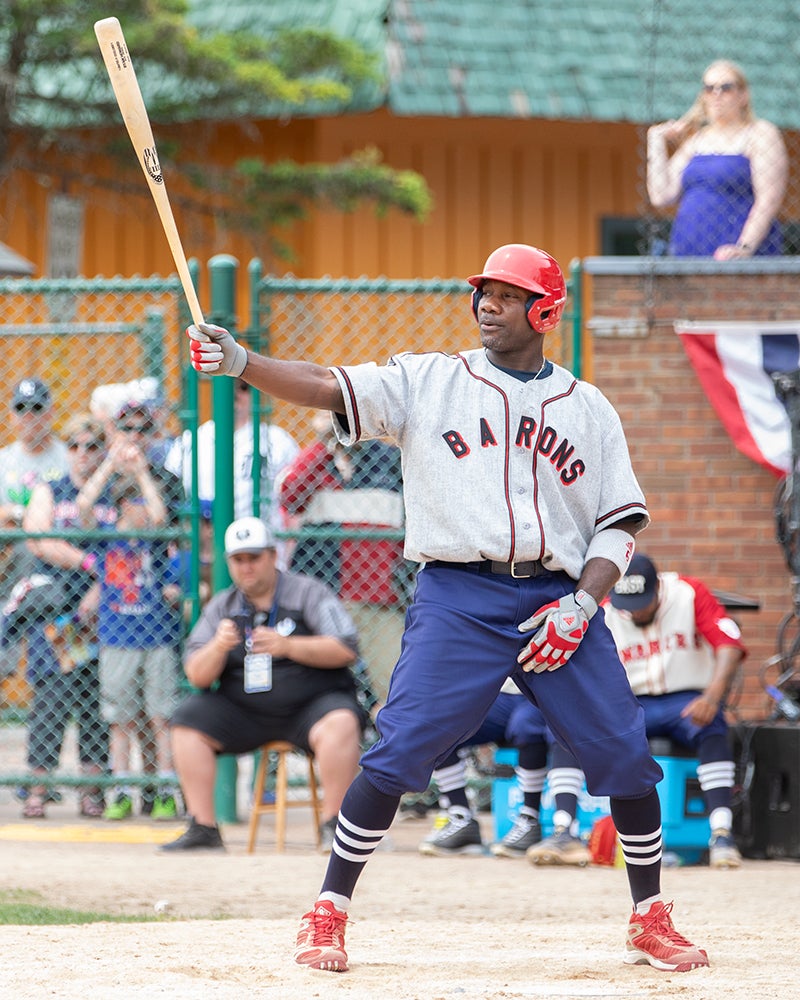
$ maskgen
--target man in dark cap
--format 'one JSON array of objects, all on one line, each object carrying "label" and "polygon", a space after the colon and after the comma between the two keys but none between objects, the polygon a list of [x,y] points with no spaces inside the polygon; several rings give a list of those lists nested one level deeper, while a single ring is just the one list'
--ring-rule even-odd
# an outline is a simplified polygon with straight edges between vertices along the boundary
[{"label": "man in dark cap", "polygon": [[611,608],[605,613],[634,693],[644,708],[648,737],[666,737],[695,751],[699,759],[698,778],[708,807],[711,832],[710,865],[719,868],[740,867],[740,857],[731,834],[731,796],[735,773],[724,712],[726,696],[746,652],[738,625],[702,581],[676,572],[660,572],[645,554],[637,554],[610,594]]},{"label": "man in dark cap", "polygon": [[[726,695],[746,653],[738,626],[703,581],[674,572],[659,572],[651,559],[637,552],[632,559],[627,572],[610,591],[610,604],[605,604],[605,616],[635,695],[645,711],[647,737],[667,738],[694,751],[698,758],[698,779],[708,808],[710,825],[709,860],[711,867],[723,869],[738,868],[742,862],[731,832],[734,767],[724,712]],[[560,833],[565,845],[567,835],[557,830],[553,838],[530,849],[528,856],[533,864],[564,863],[557,843],[549,843]],[[578,767],[565,751],[555,752],[549,775],[551,783]],[[556,805],[566,812],[561,824],[566,830],[575,813],[560,799]]]},{"label": "man in dark cap", "polygon": [[23,378],[14,388],[10,403],[10,427],[13,439],[11,443],[0,450],[0,520],[10,518],[19,526],[33,488],[40,481],[51,481],[67,474],[67,450],[65,444],[53,432],[53,412],[52,397],[49,387],[38,377]]}]

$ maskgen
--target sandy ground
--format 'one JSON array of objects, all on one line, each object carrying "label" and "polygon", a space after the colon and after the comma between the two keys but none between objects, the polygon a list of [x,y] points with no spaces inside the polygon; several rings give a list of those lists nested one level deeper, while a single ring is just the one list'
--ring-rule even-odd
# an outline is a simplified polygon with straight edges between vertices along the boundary
[{"label": "sandy ground", "polygon": [[[182,826],[157,826],[141,820],[110,829],[107,823],[75,820],[73,803],[54,809],[46,822],[21,822],[18,807],[0,809],[0,890],[33,890],[53,905],[118,914],[152,915],[158,899],[170,902],[166,915],[147,923],[44,927],[0,926],[0,998],[184,998],[218,1000],[339,1000],[513,1000],[517,998],[659,998],[667,994],[685,1000],[763,1000],[793,996],[800,978],[797,919],[800,912],[800,869],[796,861],[746,861],[741,870],[720,872],[697,866],[664,870],[664,892],[675,901],[675,923],[686,936],[708,949],[712,967],[684,974],[662,974],[645,966],[628,967],[620,961],[630,904],[624,872],[614,869],[539,869],[525,862],[484,857],[424,858],[415,849],[429,828],[428,820],[395,822],[387,846],[371,860],[358,886],[347,941],[352,970],[345,974],[320,973],[295,966],[290,958],[299,918],[315,898],[327,860],[312,849],[310,819],[302,808],[290,811],[287,852],[274,853],[270,816],[263,819],[257,851],[248,856],[244,824],[225,826],[227,853],[175,857],[157,853],[157,844],[173,837]],[[485,832],[491,840],[491,816],[484,816]]]}]

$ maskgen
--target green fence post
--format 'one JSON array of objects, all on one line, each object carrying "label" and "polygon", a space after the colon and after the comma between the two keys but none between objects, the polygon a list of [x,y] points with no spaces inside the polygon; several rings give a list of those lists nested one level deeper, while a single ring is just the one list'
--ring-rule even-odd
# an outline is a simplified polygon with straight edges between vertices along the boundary
[{"label": "green fence post", "polygon": [[[198,493],[199,474],[198,439],[199,411],[199,375],[189,363],[184,366],[185,375],[182,388],[182,397],[181,426],[189,431],[190,439],[190,477],[192,485],[192,497],[190,513],[190,548],[189,563],[190,569],[191,627],[195,624],[201,611],[200,590],[201,561],[200,514],[200,503]],[[200,270],[200,262],[193,257],[188,260],[189,271],[195,289],[199,292]],[[186,351],[186,338],[180,341]]]},{"label": "green fence post", "polygon": [[570,280],[572,296],[572,373],[577,378],[582,378],[583,361],[582,354],[583,297],[582,265],[579,258],[574,258],[570,264]]},{"label": "green fence post", "polygon": [[[224,555],[224,531],[234,518],[233,474],[234,400],[235,379],[217,376],[212,383],[212,404],[215,427],[215,462],[213,518],[214,540],[214,558],[212,584],[215,593],[231,584]],[[230,255],[217,255],[209,261],[211,310],[208,321],[225,327],[233,332],[236,328],[235,292],[238,261]],[[236,756],[223,755],[218,758],[217,778],[215,790],[215,807],[218,822],[237,822],[237,801],[236,790],[238,770]]]},{"label": "green fence post", "polygon": [[[262,353],[260,318],[259,290],[262,268],[260,260],[255,257],[248,266],[248,283],[250,295],[250,328],[248,332],[248,346],[257,353]],[[261,497],[263,457],[261,453],[261,446],[253,447],[251,474],[253,486],[253,500],[251,513],[258,518],[264,514],[264,519],[269,521],[272,511],[262,512],[262,502],[265,498]],[[251,418],[253,425],[252,433],[254,442],[260,442],[262,415],[259,392],[252,392]],[[271,414],[271,405],[267,404],[267,423]],[[270,498],[266,498],[268,503]]]}]

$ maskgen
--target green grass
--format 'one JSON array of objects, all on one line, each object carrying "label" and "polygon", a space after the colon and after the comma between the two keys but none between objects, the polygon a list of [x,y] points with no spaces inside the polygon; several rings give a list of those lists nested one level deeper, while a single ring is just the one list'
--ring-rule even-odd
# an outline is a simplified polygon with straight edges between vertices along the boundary
[{"label": "green grass", "polygon": [[84,924],[98,922],[131,923],[170,919],[168,917],[150,916],[125,916],[55,907],[46,904],[40,893],[24,890],[0,891],[0,925],[47,925]]}]

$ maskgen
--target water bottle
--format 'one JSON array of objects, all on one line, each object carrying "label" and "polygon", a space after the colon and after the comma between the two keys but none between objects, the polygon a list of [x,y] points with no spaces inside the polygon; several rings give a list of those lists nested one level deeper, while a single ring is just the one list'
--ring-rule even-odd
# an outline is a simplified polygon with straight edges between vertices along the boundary
[{"label": "water bottle", "polygon": [[776,703],[775,708],[778,714],[784,717],[786,720],[794,722],[800,721],[800,707],[777,687],[771,685],[767,685],[766,690]]}]

